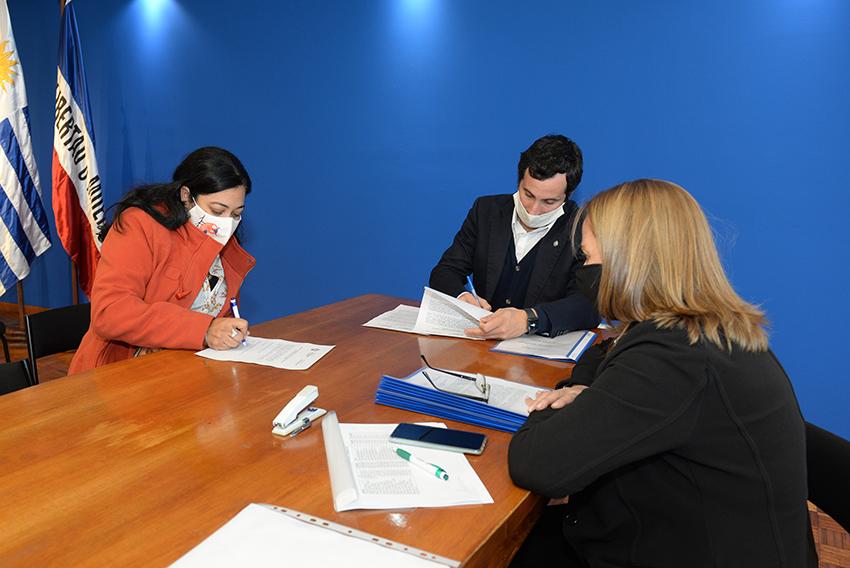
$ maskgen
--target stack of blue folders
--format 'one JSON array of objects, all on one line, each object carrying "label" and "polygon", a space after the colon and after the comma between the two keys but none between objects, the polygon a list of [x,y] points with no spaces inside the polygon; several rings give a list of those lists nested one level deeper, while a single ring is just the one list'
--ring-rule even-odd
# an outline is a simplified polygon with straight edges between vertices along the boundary
[{"label": "stack of blue folders", "polygon": [[376,403],[415,412],[508,432],[516,432],[526,420],[526,416],[463,397],[412,384],[389,376],[384,376],[379,384],[376,394]]}]

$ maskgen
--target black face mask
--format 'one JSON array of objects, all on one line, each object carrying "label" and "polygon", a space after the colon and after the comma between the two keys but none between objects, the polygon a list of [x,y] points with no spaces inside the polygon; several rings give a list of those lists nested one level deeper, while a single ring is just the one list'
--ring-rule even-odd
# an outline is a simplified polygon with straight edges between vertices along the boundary
[{"label": "black face mask", "polygon": [[602,268],[602,264],[591,264],[589,265],[584,265],[576,269],[575,273],[576,281],[576,287],[579,292],[590,300],[591,304],[596,308],[599,291],[599,287],[601,279]]}]

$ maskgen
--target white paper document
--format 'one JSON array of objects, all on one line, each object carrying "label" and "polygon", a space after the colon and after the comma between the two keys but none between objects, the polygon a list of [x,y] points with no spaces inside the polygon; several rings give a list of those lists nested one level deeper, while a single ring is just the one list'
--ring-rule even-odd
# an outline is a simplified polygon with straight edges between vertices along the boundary
[{"label": "white paper document", "polygon": [[[359,509],[387,509],[421,507],[441,507],[457,505],[492,503],[493,499],[463,454],[459,453],[391,443],[388,438],[398,424],[340,424],[335,413],[331,412],[321,421],[335,510],[340,511]],[[449,480],[443,480],[416,467],[396,454],[395,448],[401,448],[426,461],[439,466],[449,474]],[[427,423],[433,426],[446,427],[440,423]]]},{"label": "white paper document", "polygon": [[290,370],[305,370],[309,368],[331,350],[334,346],[292,342],[280,339],[272,339],[249,336],[245,344],[229,350],[215,350],[210,348],[197,352],[196,355],[215,360],[252,363]]},{"label": "white paper document", "polygon": [[400,305],[395,308],[378,316],[363,324],[363,326],[412,333],[414,329],[419,312],[419,308],[412,306],[404,305]]},{"label": "white paper document", "polygon": [[179,568],[203,567],[224,568],[243,566],[293,566],[301,568],[310,568],[330,566],[367,566],[371,568],[433,568],[437,566],[458,566],[459,562],[444,558],[397,543],[392,543],[392,549],[386,546],[387,540],[288,509],[251,503],[224,525],[172,565]]},{"label": "white paper document", "polygon": [[468,339],[473,339],[464,334],[464,329],[478,327],[480,318],[493,314],[492,312],[429,288],[425,287],[419,311],[413,332],[429,335],[438,335]]},{"label": "white paper document", "polygon": [[[485,375],[486,381],[490,388],[489,400],[486,405],[527,416],[529,412],[524,397],[535,397],[538,392],[552,390],[546,388],[527,385]],[[430,369],[424,369],[435,385],[444,392],[481,396],[474,382],[458,378],[454,375]],[[400,379],[408,383],[434,390],[434,389],[421,370],[406,378]],[[454,373],[469,376],[476,376],[470,372],[448,370]]]},{"label": "white paper document", "polygon": [[575,362],[594,341],[596,334],[589,331],[576,331],[553,337],[547,337],[536,335],[526,335],[500,342],[492,350],[496,351],[543,358],[554,360]]}]

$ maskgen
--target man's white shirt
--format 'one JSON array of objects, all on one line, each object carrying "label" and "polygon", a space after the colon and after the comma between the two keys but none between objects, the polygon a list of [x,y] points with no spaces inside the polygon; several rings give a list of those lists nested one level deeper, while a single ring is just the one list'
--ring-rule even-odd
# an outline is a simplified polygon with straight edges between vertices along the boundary
[{"label": "man's white shirt", "polygon": [[548,225],[528,231],[523,227],[518,218],[516,211],[514,209],[512,220],[512,226],[517,264],[519,263],[530,250],[545,236],[555,223],[557,219]]}]

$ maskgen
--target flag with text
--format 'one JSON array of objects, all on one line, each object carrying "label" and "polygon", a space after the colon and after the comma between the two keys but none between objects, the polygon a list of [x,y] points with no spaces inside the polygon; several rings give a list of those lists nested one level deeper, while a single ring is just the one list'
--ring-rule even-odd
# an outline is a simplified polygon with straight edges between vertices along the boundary
[{"label": "flag with text", "polygon": [[57,232],[66,251],[77,266],[80,287],[90,297],[101,244],[100,232],[104,225],[104,211],[102,189],[95,154],[95,138],[73,1],[67,0],[61,9],[60,24],[59,57],[55,106],[54,141],[52,172],[53,184],[52,193]]}]

